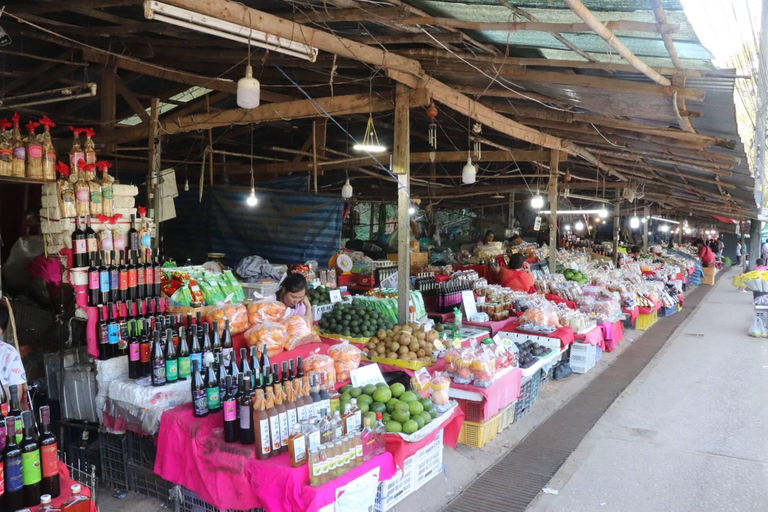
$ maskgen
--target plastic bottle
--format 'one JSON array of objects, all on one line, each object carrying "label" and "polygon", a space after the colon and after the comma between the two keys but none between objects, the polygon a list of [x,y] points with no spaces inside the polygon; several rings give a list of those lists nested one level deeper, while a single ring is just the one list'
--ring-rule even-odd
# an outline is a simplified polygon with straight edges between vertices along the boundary
[{"label": "plastic bottle", "polygon": [[63,512],[90,512],[91,505],[91,501],[89,497],[84,495],[81,493],[82,489],[80,484],[73,484],[71,487],[71,496],[63,502],[61,508]]},{"label": "plastic bottle", "polygon": [[278,413],[280,433],[280,453],[288,452],[288,439],[292,431],[288,430],[287,410],[283,403],[285,396],[279,383],[273,385],[275,401],[275,408]]},{"label": "plastic bottle", "polygon": [[280,426],[279,423],[279,414],[275,406],[275,400],[272,387],[267,387],[265,394],[265,406],[268,417],[271,445],[271,456],[274,457],[278,456],[281,452]]},{"label": "plastic bottle", "polygon": [[295,424],[291,435],[288,439],[288,444],[290,467],[297,467],[302,465],[307,462],[307,441],[305,436],[301,431],[301,425]]},{"label": "plastic bottle", "polygon": [[371,427],[369,418],[364,418],[364,426],[361,434],[362,446],[362,461],[368,461],[375,455],[376,443],[376,435]]},{"label": "plastic bottle", "polygon": [[321,485],[320,476],[322,467],[319,455],[319,452],[317,448],[309,450],[308,461],[310,481],[310,485],[313,487],[317,487]]},{"label": "plastic bottle", "polygon": [[382,421],[383,415],[381,412],[376,414],[377,421],[375,426],[373,429],[375,436],[375,441],[374,455],[378,455],[384,453],[386,450],[386,427]]}]

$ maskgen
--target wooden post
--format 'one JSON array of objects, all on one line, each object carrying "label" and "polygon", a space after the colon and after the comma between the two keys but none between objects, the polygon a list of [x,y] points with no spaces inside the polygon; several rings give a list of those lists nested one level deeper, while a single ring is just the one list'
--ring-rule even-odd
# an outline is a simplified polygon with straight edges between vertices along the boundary
[{"label": "wooden post", "polygon": [[643,214],[645,220],[643,223],[643,252],[648,252],[648,226],[650,222],[650,210],[648,206],[645,206]]},{"label": "wooden post", "polygon": [[618,264],[618,252],[620,233],[620,200],[618,197],[620,197],[620,191],[617,191],[617,200],[614,202],[614,206],[613,231],[613,262],[615,266]]},{"label": "wooden post", "polygon": [[[212,187],[214,183],[213,169],[214,167],[213,154],[213,144],[212,129],[209,128],[208,131],[209,153],[209,183]],[[206,94],[206,112],[210,115],[210,97]]]},{"label": "wooden post", "polygon": [[410,179],[409,116],[409,90],[407,86],[398,83],[396,87],[393,160],[392,171],[398,179],[398,291],[398,322],[402,325],[407,324],[409,316],[410,266],[409,255],[410,247],[410,225],[409,212],[410,204],[409,183]]},{"label": "wooden post", "polygon": [[[114,59],[109,58],[102,70],[101,83],[99,93],[101,102],[100,111],[101,128],[100,133],[104,135],[115,130],[116,106],[116,65]],[[106,152],[113,152],[114,145],[108,144],[105,148]]]},{"label": "wooden post", "polygon": [[550,205],[550,230],[549,249],[550,253],[549,260],[549,268],[551,273],[555,273],[557,260],[557,250],[558,228],[557,213],[558,191],[557,183],[558,179],[558,172],[560,156],[558,150],[551,150],[550,155],[550,176],[549,180],[548,193]]},{"label": "wooden post", "polygon": [[156,233],[154,241],[154,248],[159,247],[160,218],[159,214],[160,210],[160,198],[159,181],[160,163],[161,145],[159,135],[159,98],[152,98],[151,103],[148,149],[147,189],[148,205],[150,209],[150,216],[155,223]]},{"label": "wooden post", "polygon": [[512,191],[509,196],[509,202],[508,219],[507,223],[510,234],[512,237],[514,234],[515,212],[515,195],[516,195],[515,191]]},{"label": "wooden post", "polygon": [[318,160],[317,162],[318,154],[318,142],[317,125],[317,121],[313,121],[312,128],[312,134],[313,140],[312,144],[313,162],[313,173],[314,193],[317,194],[318,192]]}]

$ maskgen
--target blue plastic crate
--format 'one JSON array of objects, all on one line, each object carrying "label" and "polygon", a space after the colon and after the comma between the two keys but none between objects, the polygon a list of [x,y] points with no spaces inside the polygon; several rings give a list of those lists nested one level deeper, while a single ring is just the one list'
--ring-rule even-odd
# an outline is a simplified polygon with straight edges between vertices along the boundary
[{"label": "blue plastic crate", "polygon": [[673,306],[671,307],[663,307],[658,310],[658,316],[661,317],[665,317],[670,316],[677,313],[677,306]]}]

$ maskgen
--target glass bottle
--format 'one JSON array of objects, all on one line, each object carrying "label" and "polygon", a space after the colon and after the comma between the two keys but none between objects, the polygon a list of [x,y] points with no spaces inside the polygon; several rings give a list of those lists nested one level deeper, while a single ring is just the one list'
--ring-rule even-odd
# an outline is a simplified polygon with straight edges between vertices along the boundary
[{"label": "glass bottle", "polygon": [[227,375],[225,379],[225,385],[226,393],[222,400],[224,426],[223,426],[225,442],[232,443],[240,439],[240,436],[237,410],[238,406],[232,386],[232,377]]},{"label": "glass bottle", "polygon": [[344,427],[341,418],[341,414],[338,410],[334,411],[333,420],[332,419],[333,425],[333,433],[334,431],[333,437],[334,439],[339,437],[343,435],[344,431]]},{"label": "glass bottle", "polygon": [[85,231],[82,228],[80,218],[78,215],[75,220],[75,229],[72,233],[72,238],[73,266],[76,267],[85,267],[87,264],[88,253],[87,248],[88,248]]},{"label": "glass bottle", "polygon": [[338,477],[342,475],[347,472],[345,457],[344,437],[337,439],[333,442],[334,448],[334,452],[336,460],[336,467],[333,473],[333,477]]},{"label": "glass bottle", "polygon": [[152,368],[151,373],[152,386],[162,386],[166,384],[166,368],[165,359],[160,341],[160,331],[155,329],[153,343],[151,363]]},{"label": "glass bottle", "polygon": [[318,422],[316,418],[311,418],[307,423],[306,434],[307,432],[308,446],[311,447],[319,447],[321,443],[320,440],[320,431],[318,426]]},{"label": "glass bottle", "polygon": [[151,343],[149,321],[145,319],[143,321],[142,336],[140,342],[140,354],[142,373],[142,377],[151,374]]},{"label": "glass bottle", "polygon": [[383,413],[376,413],[376,424],[373,428],[375,439],[374,451],[374,455],[378,455],[384,453],[386,450],[386,427],[382,421],[383,417]]},{"label": "glass bottle", "polygon": [[198,324],[192,324],[190,331],[190,361],[195,362],[202,368],[202,350],[199,342],[198,333]]},{"label": "glass bottle", "polygon": [[333,479],[337,476],[337,470],[338,466],[341,462],[337,453],[338,452],[335,441],[326,444],[326,451],[328,463],[327,468],[327,472],[324,476],[324,480],[325,482],[329,481]]},{"label": "glass bottle", "polygon": [[13,156],[9,133],[6,130],[13,125],[6,119],[2,119],[0,122],[0,129],[2,132],[0,135],[0,176],[12,176],[12,162]]},{"label": "glass bottle", "polygon": [[317,383],[317,375],[313,375],[311,379],[310,396],[313,402],[314,410],[315,415],[322,416],[327,413],[323,407],[323,401],[319,393]]},{"label": "glass bottle", "polygon": [[280,432],[280,453],[288,452],[288,438],[291,431],[288,430],[287,410],[283,404],[285,396],[279,383],[273,385],[275,401],[275,407],[278,413]]},{"label": "glass bottle", "polygon": [[57,440],[50,428],[50,408],[47,406],[40,407],[41,433],[37,440],[40,449],[42,478],[40,488],[40,492],[49,495],[54,498],[58,497],[60,493],[57,446]]},{"label": "glass bottle", "polygon": [[364,418],[364,426],[361,434],[362,446],[362,461],[368,461],[375,455],[376,443],[376,435],[370,424],[370,418]]},{"label": "glass bottle", "polygon": [[52,499],[51,495],[47,494],[42,494],[39,499],[39,507],[35,508],[35,512],[61,512],[61,508],[51,504]]},{"label": "glass bottle", "polygon": [[214,321],[212,335],[213,339],[212,344],[212,353],[215,361],[219,364],[222,360],[221,356],[222,348],[221,340],[219,330],[219,326],[218,321]]},{"label": "glass bottle", "polygon": [[18,113],[14,113],[12,120],[14,124],[11,134],[11,143],[13,156],[12,161],[12,176],[17,177],[26,177],[26,149],[21,136],[21,132],[19,124],[19,117]]},{"label": "glass bottle", "polygon": [[[87,128],[83,130],[86,136],[86,141],[83,147],[83,151],[86,164],[95,164],[97,160],[97,156],[94,143],[92,138],[95,134],[95,130],[91,128]],[[95,177],[95,172],[91,171],[91,173],[87,177],[88,180],[93,180]]]},{"label": "glass bottle", "polygon": [[293,467],[297,467],[302,465],[307,462],[307,443],[305,435],[301,431],[301,425],[295,424],[292,433],[288,439],[288,446],[290,466]]},{"label": "glass bottle", "polygon": [[[224,329],[222,339],[222,357],[227,367],[231,368],[233,364],[234,360],[233,344],[230,329],[229,319],[225,319]],[[230,368],[230,374],[232,371]]]},{"label": "glass bottle", "polygon": [[193,368],[191,383],[193,410],[194,417],[202,417],[207,416],[209,412],[208,410],[207,399],[204,380],[201,374],[200,367],[198,361],[194,361],[192,364]]},{"label": "glass bottle", "polygon": [[218,378],[211,362],[206,365],[206,393],[209,412],[213,413],[218,412],[221,408],[220,388]]},{"label": "glass bottle", "polygon": [[320,380],[318,393],[321,401],[321,408],[325,411],[324,415],[331,416],[331,397],[330,393],[326,390],[326,373],[324,372],[319,375]]},{"label": "glass bottle", "polygon": [[293,382],[293,386],[295,394],[296,399],[297,417],[299,421],[306,421],[308,418],[307,410],[306,406],[302,392],[302,385],[301,380],[295,379]]},{"label": "glass bottle", "polygon": [[9,415],[6,419],[8,432],[6,446],[3,454],[4,462],[5,492],[3,499],[4,510],[17,510],[23,507],[24,495],[23,475],[22,466],[22,453],[20,448],[17,443],[15,432],[16,428],[16,417]]},{"label": "glass bottle", "polygon": [[319,413],[315,406],[315,402],[311,395],[311,388],[309,382],[309,376],[302,377],[302,392],[304,397],[305,405],[307,408],[307,413],[310,418],[318,414]]},{"label": "glass bottle", "polygon": [[165,359],[166,369],[166,379],[168,383],[173,383],[177,381],[179,377],[178,366],[178,359],[175,347],[172,341],[173,335],[171,329],[167,329],[167,338]]},{"label": "glass bottle", "polygon": [[248,364],[247,352],[246,348],[241,348],[240,350],[241,364],[241,373],[245,374],[247,372],[251,372],[251,369],[249,363]]},{"label": "glass bottle", "polygon": [[224,366],[220,364],[214,363],[216,366],[220,390],[220,396],[222,400],[225,395],[227,391],[226,380],[227,375],[226,370]]},{"label": "glass bottle", "polygon": [[73,484],[71,487],[71,496],[63,502],[61,507],[63,512],[90,512],[91,506],[91,502],[90,498],[82,494],[81,484]]},{"label": "glass bottle", "polygon": [[108,325],[106,311],[103,305],[99,304],[97,310],[99,319],[97,323],[96,330],[98,346],[98,360],[109,360],[109,338]]},{"label": "glass bottle", "polygon": [[344,436],[347,432],[351,432],[353,428],[354,417],[351,411],[351,403],[345,403],[344,406],[344,412],[341,416],[341,419],[343,427],[343,434]]},{"label": "glass bottle", "polygon": [[293,432],[294,426],[299,424],[297,407],[296,403],[295,392],[292,386],[288,385],[286,388],[286,397],[284,405],[286,407],[286,411],[288,427],[289,432]]},{"label": "glass bottle", "polygon": [[320,478],[321,472],[321,462],[319,456],[319,452],[317,448],[308,450],[308,463],[310,479],[310,483],[311,487],[319,487],[321,484]]},{"label": "glass bottle", "polygon": [[[270,434],[270,427],[269,416],[266,410],[266,403],[263,390],[257,389],[252,412],[250,406],[247,411],[243,407],[241,401],[241,432],[243,432],[243,426],[249,421],[251,425],[251,429],[255,430],[256,450],[256,455],[257,459],[264,460],[271,457],[272,448]],[[250,379],[244,379],[246,390],[246,397],[250,389],[251,383]],[[250,421],[245,418],[246,415],[252,417]]]},{"label": "glass bottle", "polygon": [[265,395],[265,406],[268,417],[270,430],[271,456],[275,457],[279,455],[281,451],[280,428],[278,411],[275,407],[275,400],[273,390],[271,386],[266,388]]},{"label": "glass bottle", "polygon": [[186,338],[186,334],[183,326],[179,326],[179,341],[178,364],[178,375],[180,380],[187,380],[190,376],[191,369],[190,362],[191,361],[189,349]]},{"label": "glass bottle", "polygon": [[325,483],[330,480],[330,466],[331,462],[329,459],[330,455],[329,455],[332,450],[332,443],[327,443],[320,446],[320,456],[321,466],[320,477],[321,483]]},{"label": "glass bottle", "polygon": [[353,442],[355,454],[354,465],[356,467],[362,465],[363,459],[363,452],[361,432],[355,432],[352,442]]},{"label": "glass bottle", "polygon": [[346,432],[347,434],[351,432],[358,431],[361,429],[362,423],[362,413],[361,409],[357,405],[357,399],[352,397],[351,402],[351,412],[353,417],[352,422],[352,430]]},{"label": "glass bottle", "polygon": [[135,251],[139,249],[138,232],[136,228],[136,218],[135,214],[131,214],[131,225],[128,231],[128,235],[127,240],[128,246],[131,251]]},{"label": "glass bottle", "polygon": [[[19,386],[9,386],[10,396],[10,407],[9,416],[15,417],[15,431],[16,443],[20,444],[23,438],[23,430],[22,413],[19,398]],[[9,425],[8,432],[13,431]]]},{"label": "glass bottle", "polygon": [[[137,282],[137,270],[136,263],[134,259],[134,252],[126,250],[126,253],[128,257],[128,264],[127,268],[128,272],[128,296],[133,300],[140,299],[138,295]],[[140,311],[141,314],[141,308]]]},{"label": "glass bottle", "polygon": [[43,178],[43,146],[37,139],[35,133],[35,128],[40,124],[31,120],[26,125],[28,132],[26,151],[26,177],[39,179]]},{"label": "glass bottle", "polygon": [[[130,300],[128,286],[128,267],[126,263],[126,257],[123,250],[118,251],[119,256],[118,279],[119,284],[118,288],[119,294],[119,300],[124,302]],[[86,235],[87,233],[87,227],[86,229]]]},{"label": "glass bottle", "polygon": [[107,264],[107,255],[105,251],[100,251],[100,258],[99,277],[101,300],[101,304],[108,304],[110,301],[110,279],[109,268]]},{"label": "glass bottle", "polygon": [[321,439],[321,443],[325,443],[334,440],[334,431],[332,418],[330,418],[323,416],[320,421],[319,426]]},{"label": "glass bottle", "polygon": [[28,507],[36,505],[39,501],[40,497],[40,484],[42,477],[41,470],[40,449],[35,437],[33,414],[30,410],[22,413],[24,430],[23,439],[20,445],[22,456],[23,499],[24,505]]},{"label": "glass bottle", "polygon": [[203,323],[202,342],[202,349],[203,359],[204,363],[211,361],[213,354],[212,347],[210,339],[210,335],[209,324],[206,322]]}]

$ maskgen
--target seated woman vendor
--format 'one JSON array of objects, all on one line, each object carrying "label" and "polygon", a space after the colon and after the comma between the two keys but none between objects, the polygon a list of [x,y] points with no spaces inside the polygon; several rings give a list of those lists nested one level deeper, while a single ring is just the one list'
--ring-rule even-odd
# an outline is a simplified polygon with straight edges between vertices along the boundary
[{"label": "seated woman vendor", "polygon": [[510,256],[509,267],[493,267],[497,272],[497,283],[502,286],[517,291],[530,293],[534,291],[534,277],[524,268],[525,264],[525,257],[521,254],[514,254]]},{"label": "seated woman vendor", "polygon": [[313,324],[312,306],[307,297],[307,282],[305,276],[295,273],[287,276],[281,283],[276,295],[278,301],[282,302],[287,308],[287,312],[286,316],[292,316],[297,315],[303,317],[310,328]]}]

